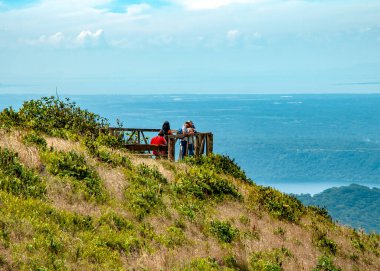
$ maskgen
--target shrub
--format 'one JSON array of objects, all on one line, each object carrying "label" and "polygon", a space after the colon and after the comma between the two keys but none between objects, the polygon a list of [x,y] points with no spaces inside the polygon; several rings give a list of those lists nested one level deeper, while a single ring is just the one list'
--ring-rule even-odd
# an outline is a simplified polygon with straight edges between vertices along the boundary
[{"label": "shrub", "polygon": [[57,151],[47,152],[43,155],[48,165],[48,170],[51,174],[62,177],[71,177],[78,181],[78,184],[84,185],[86,197],[89,199],[94,198],[98,201],[104,201],[107,196],[102,184],[101,180],[97,173],[86,164],[85,157],[73,151],[68,152]]},{"label": "shrub", "polygon": [[201,166],[216,171],[217,173],[221,173],[228,174],[238,179],[247,180],[245,172],[236,164],[234,160],[227,156],[216,154],[212,154],[207,156],[201,156],[196,158],[194,157],[186,157],[184,160],[185,163],[192,165]]},{"label": "shrub", "polygon": [[201,258],[193,260],[192,260],[190,264],[182,269],[180,270],[185,271],[190,271],[194,270],[205,271],[213,271],[226,270],[228,269],[223,269],[214,258]]},{"label": "shrub", "polygon": [[194,167],[180,177],[172,187],[174,192],[180,195],[191,195],[199,199],[206,199],[210,197],[219,197],[230,196],[234,198],[242,198],[236,187],[230,182],[224,179],[217,175],[214,171],[201,168]]},{"label": "shrub", "polygon": [[101,145],[100,144],[97,140],[94,140],[90,137],[86,137],[83,142],[89,153],[100,161],[108,164],[114,167],[121,166],[128,168],[131,168],[132,165],[130,161],[127,157],[117,153],[114,153],[110,151],[105,147]]},{"label": "shrub", "polygon": [[323,231],[317,227],[315,226],[313,227],[315,227],[313,235],[313,243],[324,252],[327,253],[334,255],[336,254],[337,250],[337,244],[332,240],[328,238],[327,237],[327,232]]},{"label": "shrub", "polygon": [[250,260],[250,265],[249,270],[256,271],[281,271],[283,270],[282,265],[283,261],[288,257],[292,256],[289,250],[285,248],[280,248],[282,249],[275,249],[267,251],[261,251],[253,253]]},{"label": "shrub", "polygon": [[57,99],[53,97],[44,97],[40,99],[27,101],[22,106],[18,112],[15,111],[11,108],[3,110],[0,114],[0,121],[3,126],[21,126],[43,132],[52,135],[56,135],[60,133],[56,131],[68,130],[75,133],[84,134],[88,133],[97,134],[100,128],[103,128],[109,125],[107,119],[103,118],[96,114],[82,109],[69,99],[61,100]]},{"label": "shrub", "polygon": [[293,196],[287,195],[280,192],[270,187],[259,187],[258,197],[257,200],[261,206],[262,206],[272,215],[277,218],[287,220],[291,222],[298,222],[302,215],[304,214],[305,208],[300,201]]},{"label": "shrub", "polygon": [[172,226],[166,229],[166,234],[162,236],[162,241],[166,247],[167,246],[169,248],[174,248],[174,247],[182,245],[186,240],[185,235],[182,229],[174,226]]},{"label": "shrub", "polygon": [[312,271],[341,271],[341,269],[335,266],[331,257],[325,255],[321,255],[323,256],[319,257],[317,265]]},{"label": "shrub", "polygon": [[239,233],[238,229],[234,228],[229,221],[224,221],[212,220],[210,223],[210,232],[221,241],[225,243],[231,243],[237,237]]},{"label": "shrub", "polygon": [[328,212],[328,210],[324,207],[316,206],[312,206],[312,205],[307,207],[307,210],[312,212],[315,215],[317,215],[324,218],[325,219],[330,222],[332,222],[332,218]]},{"label": "shrub", "polygon": [[34,145],[41,149],[45,150],[47,146],[47,143],[45,139],[37,133],[33,131],[23,136],[22,140],[24,144],[29,145]]},{"label": "shrub", "polygon": [[7,149],[0,148],[0,189],[17,196],[25,197],[26,198],[30,197],[37,198],[44,198],[46,191],[46,185],[34,171],[29,169],[20,163],[17,154]]},{"label": "shrub", "polygon": [[126,189],[124,194],[127,200],[129,209],[135,214],[138,219],[143,219],[145,216],[158,209],[163,208],[162,195],[163,190],[164,186],[168,181],[160,174],[158,170],[154,168],[150,168],[146,165],[143,164],[138,166],[136,170],[131,172],[132,174],[131,183]]}]

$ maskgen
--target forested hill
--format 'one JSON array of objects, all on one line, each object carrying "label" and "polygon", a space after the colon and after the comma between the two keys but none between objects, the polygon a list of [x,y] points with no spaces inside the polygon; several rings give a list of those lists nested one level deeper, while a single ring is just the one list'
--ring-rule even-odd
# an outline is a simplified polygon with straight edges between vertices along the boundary
[{"label": "forested hill", "polygon": [[108,120],[80,108],[69,101],[58,100],[53,97],[26,102],[18,111],[9,108],[0,112],[0,270],[242,270],[265,271],[298,270],[329,271],[348,270],[380,271],[379,235],[365,233],[335,224],[325,209],[314,207],[307,207],[294,197],[283,194],[272,188],[260,186],[249,180],[239,166],[227,156],[211,155],[197,159],[192,158],[176,163],[165,160],[146,158],[126,151],[123,147],[124,140],[107,132]]},{"label": "forested hill", "polygon": [[380,189],[376,188],[370,188],[352,183],[351,186],[333,187],[313,196],[309,194],[296,195],[296,197],[306,205],[325,206],[333,218],[343,224],[352,226],[352,227],[365,229],[368,232],[375,231],[380,234]]}]

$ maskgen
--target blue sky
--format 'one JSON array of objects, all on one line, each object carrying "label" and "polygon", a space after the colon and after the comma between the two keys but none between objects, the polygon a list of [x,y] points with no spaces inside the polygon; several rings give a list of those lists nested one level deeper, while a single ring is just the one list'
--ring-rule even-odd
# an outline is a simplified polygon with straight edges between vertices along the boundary
[{"label": "blue sky", "polygon": [[57,85],[61,93],[101,94],[175,93],[380,93],[380,0],[333,0],[327,1],[281,0],[161,0],[157,1],[121,0],[67,0],[11,1],[0,0],[0,93],[54,93]]}]

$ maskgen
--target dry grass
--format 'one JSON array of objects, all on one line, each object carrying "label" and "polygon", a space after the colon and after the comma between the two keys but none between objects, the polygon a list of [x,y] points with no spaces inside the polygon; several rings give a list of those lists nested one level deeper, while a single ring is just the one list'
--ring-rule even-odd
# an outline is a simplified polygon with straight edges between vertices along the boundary
[{"label": "dry grass", "polygon": [[37,147],[31,146],[25,146],[22,142],[22,136],[25,134],[19,131],[15,132],[11,132],[7,133],[2,130],[0,132],[0,147],[9,149],[17,153],[19,158],[22,163],[28,167],[39,171],[42,165],[38,151]]},{"label": "dry grass", "polygon": [[96,169],[106,188],[110,193],[111,194],[111,198],[114,198],[120,201],[124,200],[123,199],[123,194],[124,188],[127,183],[127,181],[124,174],[122,170],[117,168],[111,168],[102,166],[98,166]]},{"label": "dry grass", "polygon": [[83,148],[81,147],[79,142],[75,142],[59,138],[53,137],[47,137],[45,138],[46,140],[48,148],[53,147],[55,150],[67,152],[71,151],[75,151],[81,153],[83,153]]}]

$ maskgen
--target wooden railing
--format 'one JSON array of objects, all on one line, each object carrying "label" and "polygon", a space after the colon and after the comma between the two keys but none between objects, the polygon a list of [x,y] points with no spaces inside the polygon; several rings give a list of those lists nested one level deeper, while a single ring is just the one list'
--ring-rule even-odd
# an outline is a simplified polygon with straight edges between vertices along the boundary
[{"label": "wooden railing", "polygon": [[151,129],[129,128],[112,128],[106,129],[112,134],[123,137],[125,141],[125,148],[133,152],[144,153],[152,151],[162,152],[166,154],[160,156],[166,157],[173,162],[175,159],[175,148],[177,141],[183,139],[192,137],[194,146],[194,156],[197,157],[204,155],[210,155],[213,151],[213,134],[209,132],[205,133],[183,134],[176,134],[175,130],[173,135],[164,136],[167,142],[167,146],[159,145],[155,145],[149,144],[149,138],[144,134],[149,133],[155,133],[154,137],[161,129]]}]

